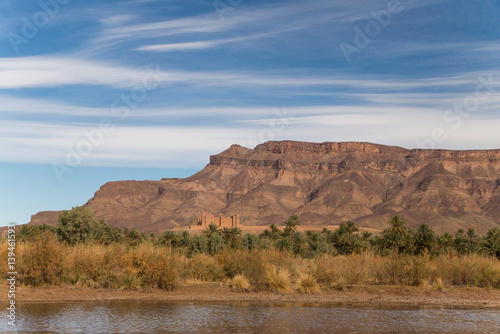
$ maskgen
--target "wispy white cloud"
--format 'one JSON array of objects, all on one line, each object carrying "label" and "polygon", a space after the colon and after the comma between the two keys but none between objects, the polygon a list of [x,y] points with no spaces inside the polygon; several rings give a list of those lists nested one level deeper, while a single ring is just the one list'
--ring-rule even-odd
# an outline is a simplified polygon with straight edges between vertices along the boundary
[{"label": "wispy white cloud", "polygon": [[129,14],[123,14],[119,15],[116,15],[108,16],[104,18],[100,19],[100,22],[105,25],[109,26],[113,26],[122,25],[127,22],[130,22],[133,18],[134,20],[134,16]]},{"label": "wispy white cloud", "polygon": [[[498,84],[500,75],[500,70],[470,72],[457,75],[422,78],[409,81],[402,78],[374,76],[345,75],[339,74],[333,77],[326,74],[315,74],[303,75],[297,74],[298,70],[294,73],[286,74],[268,72],[264,73],[229,71],[206,72],[194,71],[172,71],[153,66],[155,77],[160,83],[188,83],[193,87],[205,87],[209,86],[224,87],[311,87],[316,86],[346,88],[360,90],[374,90],[397,91],[436,88],[443,89],[447,87],[465,90],[476,86],[481,75],[491,75]],[[107,86],[120,88],[131,87],[142,84],[146,78],[151,77],[151,72],[145,68],[127,67],[111,63],[99,62],[68,57],[44,56],[35,57],[0,58],[0,89],[5,89],[39,87],[52,87],[68,85],[82,85]]]},{"label": "wispy white cloud", "polygon": [[[135,48],[142,51],[170,51],[202,49],[217,45],[250,39],[246,37],[251,31],[255,34],[252,39],[268,38],[273,35],[278,35],[294,31],[303,30],[339,19],[349,15],[347,9],[338,4],[320,0],[316,0],[305,3],[288,3],[257,5],[246,4],[237,8],[238,15],[227,15],[224,20],[220,20],[214,8],[213,12],[162,21],[127,24],[105,28],[98,35],[90,44],[89,49],[98,44],[101,48],[106,48],[109,42],[111,47],[134,40],[171,37],[176,39],[176,42],[162,43],[156,43]],[[242,39],[234,38],[235,35]],[[195,35],[197,40],[192,40]]]},{"label": "wispy white cloud", "polygon": [[137,48],[134,50],[141,51],[164,52],[180,51],[208,49],[218,45],[228,42],[224,40],[215,40],[213,41],[203,41],[195,42],[175,43],[154,45],[148,45]]},{"label": "wispy white cloud", "polygon": [[44,99],[38,99],[22,98],[5,95],[0,95],[0,115],[8,113],[19,115],[20,114],[35,114],[54,115],[77,116],[101,116],[112,115],[109,111],[104,108],[92,108],[80,106],[61,103]]},{"label": "wispy white cloud", "polygon": [[258,34],[256,34],[234,38],[228,38],[212,40],[200,41],[178,43],[160,44],[147,45],[136,48],[135,50],[140,51],[167,52],[177,51],[196,50],[206,49],[215,47],[224,44],[236,43],[246,41],[264,38],[272,37],[280,34],[284,32],[289,32],[295,29],[287,29],[285,30],[280,30]]},{"label": "wispy white cloud", "polygon": [[[142,84],[145,78],[152,75],[145,69],[131,68],[104,63],[73,58],[63,57],[39,56],[35,57],[0,58],[0,89],[24,88],[29,87],[50,87],[81,84],[90,85],[102,85],[123,88]],[[161,82],[166,82],[170,81],[169,74],[162,71],[155,73]]]},{"label": "wispy white cloud", "polygon": [[[301,123],[310,123],[316,116],[349,115],[345,120],[352,125],[395,119],[392,115],[417,115],[424,118],[434,115],[442,114],[446,110],[452,108],[455,103],[462,103],[469,95],[457,94],[432,94],[428,93],[416,94],[383,94],[345,94],[357,99],[358,103],[316,106],[284,106],[286,112],[282,113],[280,108],[262,106],[262,107],[235,106],[205,107],[170,106],[154,107],[138,107],[126,117],[133,120],[138,118],[144,121],[153,121],[159,118],[176,120],[189,119],[196,116],[210,117],[236,123],[260,125],[265,124],[278,114],[280,119],[286,119],[290,124]],[[109,106],[100,108],[61,103],[45,99],[31,99],[14,97],[7,95],[0,95],[0,114],[19,116],[24,115],[47,115],[79,117],[117,117],[121,116]],[[474,114],[478,115],[496,111],[500,100],[500,92],[489,97],[481,102]],[[387,119],[378,117],[381,115],[391,115]]]},{"label": "wispy white cloud", "polygon": [[[91,153],[83,157],[82,165],[97,166],[133,166],[137,164],[144,166],[180,167],[184,164],[197,165],[215,151],[224,149],[252,133],[244,130],[220,127],[158,127],[124,126],[117,128],[111,133],[105,135],[102,144],[93,146]],[[96,128],[89,124],[79,124],[59,125],[31,122],[1,122],[0,127],[0,161],[40,163],[48,164],[57,163],[66,163],[66,157],[71,150],[77,150],[79,143],[89,141],[82,131],[86,130],[90,131]]]},{"label": "wispy white cloud", "polygon": [[222,21],[210,14],[205,14],[197,16],[170,20],[166,21],[143,23],[109,28],[104,30],[97,39],[97,42],[102,41],[107,41],[115,39],[131,39],[148,38],[162,36],[176,35],[190,33],[211,33],[223,31],[229,29],[237,24],[237,20],[226,20]]},{"label": "wispy white cloud", "polygon": [[[216,126],[122,126],[117,124],[115,130],[103,136],[102,144],[92,146],[91,152],[83,157],[82,164],[92,166],[125,166],[162,167],[199,166],[202,161],[207,161],[209,155],[223,150],[233,143],[237,143],[251,146],[263,141],[288,139],[320,142],[325,141],[365,141],[416,148],[418,139],[424,139],[436,128],[442,128],[448,140],[438,144],[438,148],[469,149],[479,149],[494,148],[500,140],[500,134],[497,130],[500,119],[497,114],[483,115],[466,119],[458,130],[443,122],[441,113],[434,113],[430,110],[393,108],[364,108],[360,107],[342,108],[322,107],[317,112],[331,111],[327,114],[289,116],[298,110],[287,111],[287,115],[279,118],[250,119],[235,127],[233,122],[224,122]],[[64,163],[69,151],[78,149],[79,144],[88,140],[83,132],[98,129],[94,124],[52,124],[40,122],[18,121],[5,121],[0,124],[0,161],[40,163],[50,164],[55,162]],[[410,128],[401,124],[411,124]]]}]

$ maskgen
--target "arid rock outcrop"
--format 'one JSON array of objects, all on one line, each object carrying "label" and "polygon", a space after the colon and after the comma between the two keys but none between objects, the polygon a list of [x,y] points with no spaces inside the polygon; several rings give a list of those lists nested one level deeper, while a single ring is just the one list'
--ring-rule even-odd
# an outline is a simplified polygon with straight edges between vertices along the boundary
[{"label": "arid rock outcrop", "polygon": [[[426,222],[439,232],[455,232],[460,228],[474,227],[479,233],[500,225],[500,150],[473,150],[465,151],[408,149],[367,143],[310,143],[290,141],[272,142],[258,145],[254,150],[234,145],[222,153],[210,157],[210,163],[199,173],[184,179],[163,179],[159,181],[131,181],[106,183],[86,205],[95,212],[98,218],[103,218],[112,225],[123,227],[135,227],[146,232],[157,232],[176,226],[195,224],[197,217],[204,212],[226,216],[239,215],[243,225],[263,225],[280,222],[293,213],[299,214],[304,225],[332,225],[348,220],[354,220],[363,227],[384,228],[389,217],[396,214],[403,216],[413,225]],[[31,223],[56,223],[58,212],[42,212],[33,216]]]}]

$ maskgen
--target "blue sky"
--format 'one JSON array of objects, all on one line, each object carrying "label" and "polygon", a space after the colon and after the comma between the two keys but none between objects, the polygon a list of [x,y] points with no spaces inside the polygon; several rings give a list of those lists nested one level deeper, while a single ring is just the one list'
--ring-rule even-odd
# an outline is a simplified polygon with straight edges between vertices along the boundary
[{"label": "blue sky", "polygon": [[267,140],[340,141],[366,141],[412,148],[499,149],[500,56],[500,0],[417,0],[385,1],[285,0],[265,1],[233,0],[199,1],[148,0],[98,1],[44,0],[0,3],[0,167],[2,182],[0,224],[28,222],[32,214],[42,210],[60,210],[83,204],[107,181],[188,176],[207,165],[210,154],[218,154],[235,142],[249,148]]}]

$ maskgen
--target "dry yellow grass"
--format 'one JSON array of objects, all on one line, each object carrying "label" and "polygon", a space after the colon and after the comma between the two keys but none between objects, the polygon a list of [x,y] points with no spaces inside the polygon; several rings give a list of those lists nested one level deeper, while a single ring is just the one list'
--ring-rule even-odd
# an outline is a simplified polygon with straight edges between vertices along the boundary
[{"label": "dry yellow grass", "polygon": [[247,278],[243,275],[240,274],[235,276],[229,281],[232,290],[234,291],[241,292],[248,292],[250,287],[250,284]]},{"label": "dry yellow grass", "polygon": [[296,285],[297,290],[301,293],[308,294],[316,294],[320,292],[321,291],[320,287],[318,283],[313,275],[309,273],[304,273],[306,274],[300,274],[297,280]]},{"label": "dry yellow grass", "polygon": [[271,291],[282,294],[288,294],[293,292],[291,281],[290,272],[286,269],[281,268],[277,268],[271,264],[267,269],[265,274],[266,276],[266,280],[267,286]]},{"label": "dry yellow grass", "polygon": [[[320,287],[334,287],[340,289],[356,285],[397,285],[420,286],[431,284],[439,291],[447,287],[460,286],[500,289],[500,261],[496,258],[477,255],[463,255],[445,254],[433,257],[394,254],[383,256],[368,253],[345,256],[323,255],[310,259],[305,259],[286,252],[274,250],[233,251],[227,250],[215,256],[197,254],[190,257],[166,247],[145,243],[137,247],[130,247],[120,244],[103,245],[83,244],[69,246],[58,242],[48,234],[29,243],[19,242],[16,249],[18,280],[21,285],[38,286],[67,285],[121,289],[159,288],[169,290],[174,289],[187,280],[196,280],[222,283],[233,277],[235,289],[265,289],[284,294],[291,293],[295,290],[304,293],[316,293]],[[7,263],[7,244],[4,239],[0,244],[3,263]]]}]

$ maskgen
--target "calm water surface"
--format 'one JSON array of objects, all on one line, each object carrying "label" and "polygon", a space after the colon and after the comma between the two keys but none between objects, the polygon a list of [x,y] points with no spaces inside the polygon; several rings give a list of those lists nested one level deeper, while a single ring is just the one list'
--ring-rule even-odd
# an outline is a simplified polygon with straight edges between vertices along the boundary
[{"label": "calm water surface", "polygon": [[[18,311],[18,323],[14,330],[3,320],[0,325],[0,332],[71,333],[161,333],[178,332],[201,333],[395,333],[500,333],[500,310],[428,308],[390,307],[359,307],[316,304],[223,303],[183,302],[130,301],[93,301],[87,302],[20,303]],[[4,311],[2,319],[6,318]]]}]

